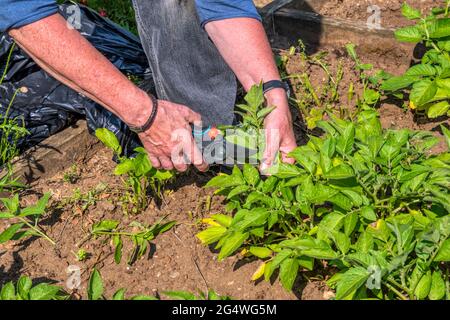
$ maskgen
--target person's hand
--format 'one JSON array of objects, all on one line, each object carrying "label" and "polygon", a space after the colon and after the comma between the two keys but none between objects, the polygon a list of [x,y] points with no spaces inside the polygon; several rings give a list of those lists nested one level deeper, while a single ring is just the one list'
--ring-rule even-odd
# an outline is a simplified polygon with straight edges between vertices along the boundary
[{"label": "person's hand", "polygon": [[275,105],[278,107],[268,115],[265,120],[265,128],[266,148],[264,152],[260,169],[262,173],[266,172],[274,163],[276,156],[280,151],[283,162],[292,164],[296,161],[288,156],[288,153],[297,147],[296,141],[293,129],[292,118],[286,98],[284,98],[275,102],[268,101],[268,105]]},{"label": "person's hand", "polygon": [[206,171],[208,167],[196,145],[192,135],[192,130],[190,124],[201,123],[201,116],[186,106],[159,99],[157,115],[154,122],[146,132],[139,134],[139,137],[148,153],[150,161],[155,168],[163,168],[167,170],[175,169],[181,172],[187,171],[188,163],[193,164],[201,171]]}]

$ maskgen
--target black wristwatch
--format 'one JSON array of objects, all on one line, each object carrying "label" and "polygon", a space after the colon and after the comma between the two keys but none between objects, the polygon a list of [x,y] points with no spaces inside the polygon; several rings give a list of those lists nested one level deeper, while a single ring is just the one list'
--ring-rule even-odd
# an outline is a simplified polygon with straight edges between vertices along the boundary
[{"label": "black wristwatch", "polygon": [[139,127],[129,125],[129,129],[133,132],[138,133],[136,134],[142,133],[148,130],[151,126],[155,120],[157,114],[158,108],[158,101],[156,97],[152,95],[149,94],[149,96],[152,101],[153,108],[151,113],[148,119],[144,125]]},{"label": "black wristwatch", "polygon": [[289,99],[290,97],[290,88],[288,83],[283,81],[277,80],[271,80],[273,81],[269,81],[263,84],[263,90],[264,94],[274,89],[280,88],[285,90],[288,97]]}]

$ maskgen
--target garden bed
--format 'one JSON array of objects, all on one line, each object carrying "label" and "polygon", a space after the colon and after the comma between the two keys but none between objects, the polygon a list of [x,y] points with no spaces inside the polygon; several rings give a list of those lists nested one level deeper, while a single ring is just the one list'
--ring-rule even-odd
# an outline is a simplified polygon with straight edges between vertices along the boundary
[{"label": "garden bed", "polygon": [[[63,287],[70,276],[67,272],[69,266],[78,266],[82,273],[82,283],[77,291],[66,290],[75,298],[86,298],[87,283],[93,268],[100,270],[108,297],[120,288],[126,288],[129,295],[143,294],[156,295],[168,290],[184,290],[193,292],[213,290],[219,294],[239,299],[329,299],[335,295],[325,284],[332,274],[331,269],[326,272],[302,272],[296,281],[292,292],[284,290],[277,279],[271,282],[251,281],[252,276],[260,264],[260,260],[244,257],[239,253],[220,262],[213,246],[203,246],[195,236],[206,227],[201,221],[214,213],[225,213],[225,198],[204,187],[215,175],[214,173],[201,174],[194,170],[182,175],[165,187],[163,201],[152,201],[144,213],[125,215],[122,208],[123,181],[113,173],[115,166],[112,152],[94,139],[87,136],[82,123],[76,128],[71,128],[44,142],[47,147],[43,153],[38,147],[38,157],[29,152],[19,163],[18,172],[31,184],[29,190],[23,192],[22,206],[33,204],[46,192],[52,192],[49,209],[41,225],[47,234],[56,241],[56,246],[51,246],[45,239],[33,237],[23,241],[0,244],[0,286],[11,280],[16,281],[23,274],[38,282],[54,283]],[[317,91],[327,82],[327,74],[322,67],[305,59],[302,48],[290,49],[291,44],[297,45],[298,38],[306,41],[306,53],[318,56],[334,76],[341,65],[343,76],[338,90],[341,104],[351,109],[352,102],[346,99],[349,85],[354,84],[356,94],[361,94],[363,89],[355,63],[343,46],[349,42],[356,42],[359,58],[365,63],[372,63],[375,68],[399,75],[408,69],[414,56],[412,46],[395,44],[390,28],[405,25],[399,21],[399,1],[374,1],[381,9],[387,27],[379,32],[361,33],[366,15],[367,1],[342,1],[316,2],[316,6],[306,10],[305,5],[293,4],[273,13],[273,25],[268,24],[274,51],[281,57],[286,57],[284,68],[294,90],[293,99],[301,99],[304,93],[298,75],[306,74]],[[114,246],[111,240],[89,238],[92,225],[106,219],[120,221],[124,226],[136,220],[143,224],[154,224],[164,217],[168,221],[177,221],[176,226],[154,240],[148,253],[129,267],[125,261],[132,249],[129,242],[124,242],[123,261],[117,265],[114,260]],[[415,115],[396,101],[386,99],[378,107],[383,128],[425,130],[433,132],[441,141],[431,152],[439,153],[447,149],[439,127],[443,124],[448,126],[448,118],[428,119]],[[294,125],[299,145],[306,143],[306,133],[320,136],[324,132],[307,129],[297,106],[293,102]],[[313,11],[325,16],[333,14],[330,20],[319,18],[325,25],[318,27],[317,20],[311,19],[300,34],[301,18],[314,18],[310,15],[294,14],[292,10]],[[85,260],[79,262],[76,255],[80,248],[88,252]],[[27,158],[47,161],[35,161],[30,171]],[[428,9],[432,1],[422,1],[422,8]],[[6,221],[0,219],[0,231],[7,227]],[[338,19],[354,20],[357,24],[347,24]],[[314,30],[321,32],[320,37],[311,38]],[[30,172],[38,174],[30,180]]]}]

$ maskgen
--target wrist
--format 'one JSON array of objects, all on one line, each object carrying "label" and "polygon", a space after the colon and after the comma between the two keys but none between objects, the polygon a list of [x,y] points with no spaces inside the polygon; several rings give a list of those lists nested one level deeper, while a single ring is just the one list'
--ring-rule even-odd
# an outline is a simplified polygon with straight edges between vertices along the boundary
[{"label": "wrist", "polygon": [[151,98],[148,94],[141,90],[139,90],[138,94],[131,100],[131,104],[128,105],[121,116],[122,120],[128,125],[134,127],[143,127],[151,115],[155,106]]},{"label": "wrist", "polygon": [[278,89],[273,89],[266,93],[265,95],[266,101],[268,106],[274,106],[278,108],[276,109],[283,109],[289,111],[289,106],[287,94],[285,90],[280,88],[276,88]]}]

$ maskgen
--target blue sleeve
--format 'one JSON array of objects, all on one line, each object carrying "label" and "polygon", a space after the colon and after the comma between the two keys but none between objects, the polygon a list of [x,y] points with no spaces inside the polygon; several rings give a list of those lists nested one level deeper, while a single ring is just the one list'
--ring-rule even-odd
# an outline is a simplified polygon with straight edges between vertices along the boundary
[{"label": "blue sleeve", "polygon": [[0,32],[4,32],[10,29],[21,27],[49,16],[57,12],[58,8],[56,2],[52,0],[0,0]]},{"label": "blue sleeve", "polygon": [[254,18],[261,21],[261,18],[252,0],[196,0],[197,9],[200,19],[202,26],[211,21],[226,19],[231,18],[243,17]]}]

